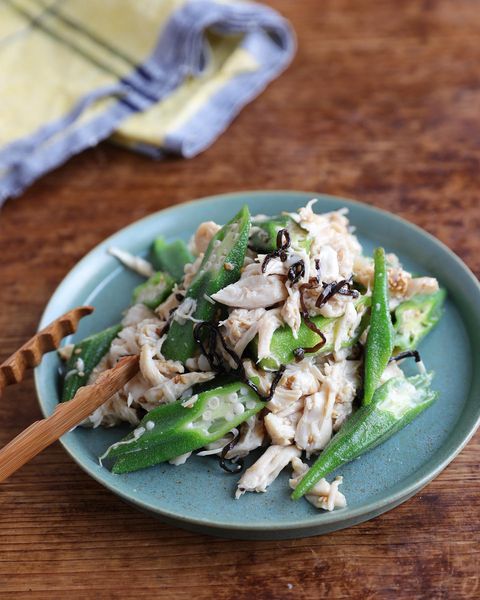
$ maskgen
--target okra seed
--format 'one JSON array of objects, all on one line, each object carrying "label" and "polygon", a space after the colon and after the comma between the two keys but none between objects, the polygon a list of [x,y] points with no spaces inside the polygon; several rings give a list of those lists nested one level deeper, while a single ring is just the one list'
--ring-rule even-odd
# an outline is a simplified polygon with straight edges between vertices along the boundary
[{"label": "okra seed", "polygon": [[249,410],[254,409],[256,405],[255,401],[251,400],[250,400],[246,402],[246,408]]},{"label": "okra seed", "polygon": [[215,409],[219,407],[220,403],[220,401],[218,397],[214,396],[208,402],[208,407],[211,409]]},{"label": "okra seed", "polygon": [[149,420],[150,421],[147,421],[145,426],[147,430],[151,430],[155,427],[155,423],[153,421]]},{"label": "okra seed", "polygon": [[243,413],[245,409],[243,404],[240,402],[238,402],[233,405],[233,411],[235,415],[239,415]]},{"label": "okra seed", "polygon": [[212,411],[210,410],[205,410],[202,416],[202,419],[205,421],[210,421],[212,418]]}]

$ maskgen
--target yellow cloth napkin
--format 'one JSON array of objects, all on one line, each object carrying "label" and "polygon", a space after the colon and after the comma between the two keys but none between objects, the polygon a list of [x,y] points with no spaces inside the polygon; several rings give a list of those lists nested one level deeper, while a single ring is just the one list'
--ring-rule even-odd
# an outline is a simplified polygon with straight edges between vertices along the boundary
[{"label": "yellow cloth napkin", "polygon": [[156,156],[173,152],[188,157],[196,154],[212,143],[244,105],[261,91],[289,62],[295,48],[290,26],[274,11],[262,5],[240,1],[181,0],[5,0],[0,9],[0,199],[20,193],[35,178],[66,160],[69,156],[110,136],[129,147]]}]

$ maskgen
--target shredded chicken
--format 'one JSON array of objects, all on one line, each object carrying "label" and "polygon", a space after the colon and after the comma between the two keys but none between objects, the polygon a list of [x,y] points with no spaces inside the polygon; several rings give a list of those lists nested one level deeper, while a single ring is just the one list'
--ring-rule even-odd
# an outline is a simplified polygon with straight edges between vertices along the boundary
[{"label": "shredded chicken", "polygon": [[338,431],[348,417],[352,413],[353,403],[356,393],[359,388],[361,381],[360,373],[361,361],[347,360],[339,357],[337,364],[336,391],[335,401],[332,412],[333,426],[333,431]]},{"label": "shredded chicken", "polygon": [[358,312],[352,302],[350,302],[345,305],[345,311],[336,324],[334,331],[334,351],[341,349],[343,344],[352,338],[360,323],[364,310]]},{"label": "shredded chicken", "polygon": [[[295,442],[299,448],[305,450],[308,456],[323,449],[329,441],[333,432],[334,419],[344,419],[351,411],[351,405],[355,394],[356,384],[355,373],[349,365],[349,361],[344,361],[325,364],[321,384],[318,391],[306,397],[304,412],[298,423],[295,435]],[[343,406],[337,410],[334,416],[334,408],[336,403]]]},{"label": "shredded chicken", "polygon": [[294,287],[287,283],[287,288],[288,296],[281,310],[281,316],[283,320],[292,330],[295,339],[298,339],[298,331],[301,325],[300,298],[300,293],[298,287]]},{"label": "shredded chicken", "polygon": [[269,394],[273,376],[272,373],[256,367],[253,362],[249,359],[245,359],[243,362],[244,371],[247,378],[251,380],[254,378],[257,383],[257,386],[261,394],[265,396]]},{"label": "shredded chicken", "polygon": [[323,377],[322,373],[315,363],[310,359],[305,359],[298,363],[293,363],[288,365],[276,389],[272,399],[267,404],[267,408],[274,413],[280,412],[287,408],[292,402],[296,402],[299,398],[314,393],[318,390]]},{"label": "shredded chicken", "polygon": [[263,421],[258,415],[254,415],[245,421],[242,425],[240,431],[240,437],[238,441],[231,450],[227,452],[226,457],[228,459],[233,459],[245,457],[251,452],[262,446],[265,436],[265,430]]},{"label": "shredded chicken", "polygon": [[408,299],[417,294],[433,294],[439,290],[439,286],[438,282],[435,278],[429,277],[419,277],[417,278],[413,278],[409,281],[406,296],[407,300]]},{"label": "shredded chicken", "polygon": [[257,357],[259,361],[263,358],[270,356],[270,347],[273,334],[283,324],[280,318],[280,309],[272,309],[265,312],[258,322],[258,342]]},{"label": "shredded chicken", "polygon": [[208,221],[201,224],[198,228],[189,246],[191,251],[194,255],[198,255],[205,252],[211,240],[218,231],[220,230],[221,226],[212,221]]},{"label": "shredded chicken", "polygon": [[119,248],[115,247],[110,247],[108,250],[109,254],[116,258],[128,268],[145,277],[151,277],[155,272],[154,268],[149,262],[142,258],[134,255]]},{"label": "shredded chicken", "polygon": [[317,200],[312,200],[304,207],[299,210],[298,214],[294,213],[290,215],[301,227],[307,231],[312,242],[310,250],[311,255],[316,256],[320,255],[322,247],[329,246],[337,253],[338,267],[340,278],[347,278],[352,273],[354,257],[361,253],[361,247],[357,239],[351,232],[348,219],[346,216],[347,210],[345,209],[323,214],[314,214],[312,207]]},{"label": "shredded chicken", "polygon": [[[331,484],[324,478],[320,479],[305,497],[314,506],[330,512],[336,508],[343,508],[347,505],[345,497],[338,489],[339,485],[343,482],[343,477],[337,477]],[[292,477],[289,481],[289,485],[294,490],[309,469],[308,465],[304,464],[299,458],[293,458],[291,462],[293,470]]]},{"label": "shredded chicken", "polygon": [[151,386],[157,386],[162,384],[166,379],[155,364],[153,357],[155,356],[156,352],[155,347],[148,345],[142,345],[140,352],[140,370],[143,376]]},{"label": "shredded chicken", "polygon": [[266,308],[284,300],[287,295],[287,291],[283,281],[280,277],[274,275],[268,276],[259,274],[246,277],[242,277],[239,281],[224,288],[211,296],[214,300],[224,305],[232,307],[253,309],[256,308]]},{"label": "shredded chicken", "polygon": [[238,356],[242,356],[245,349],[258,333],[260,320],[266,312],[264,308],[252,309],[254,310],[240,309],[235,309],[231,311],[227,319],[221,323],[224,336],[229,346]]},{"label": "shredded chicken", "polygon": [[197,323],[201,322],[201,320],[196,319],[192,316],[196,309],[197,302],[192,298],[186,297],[177,308],[173,316],[173,320],[178,322],[180,325],[184,325],[187,320]]},{"label": "shredded chicken", "polygon": [[161,349],[165,336],[160,335],[164,322],[155,317],[154,313],[142,304],[136,304],[128,310],[122,322],[124,327],[113,341],[109,351],[90,375],[89,382],[93,383],[102,371],[113,366],[125,355],[140,354],[140,372],[133,378],[110,400],[91,415],[83,424],[96,427],[100,425],[110,427],[124,421],[134,424],[139,422],[138,409],[151,410],[161,404],[175,401],[195,384],[208,381],[216,375],[210,371],[184,373],[184,367],[180,362],[167,360],[162,356]]},{"label": "shredded chicken", "polygon": [[295,442],[299,448],[306,451],[307,456],[317,452],[325,447],[329,441],[332,435],[333,426],[332,415],[335,396],[331,393],[326,385],[323,389],[305,398],[305,407],[302,415],[298,423],[295,434]]},{"label": "shredded chicken", "polygon": [[267,488],[278,476],[283,469],[291,462],[293,458],[300,456],[300,450],[294,446],[281,446],[271,445],[255,463],[244,472],[238,483],[235,497],[238,498],[247,491],[265,492]]},{"label": "shredded chicken", "polygon": [[148,319],[154,318],[154,315],[150,309],[143,304],[139,303],[132,306],[127,310],[121,323],[123,327],[135,327],[139,323]]},{"label": "shredded chicken", "polygon": [[283,446],[291,445],[294,441],[295,433],[298,422],[302,416],[304,405],[304,400],[300,399],[292,402],[282,410],[275,413],[269,412],[264,418],[265,429],[270,437],[273,444]]},{"label": "shredded chicken", "polygon": [[313,316],[320,315],[326,318],[336,318],[342,316],[345,312],[347,304],[353,304],[354,300],[352,296],[348,296],[337,294],[322,306],[317,308],[316,302],[320,293],[324,286],[317,288],[312,288],[304,290],[303,294],[305,305],[308,311],[309,315]]},{"label": "shredded chicken", "polygon": [[341,279],[339,268],[338,256],[337,253],[332,246],[326,244],[321,247],[319,255],[320,265],[320,277],[323,282],[329,283],[337,281]]},{"label": "shredded chicken", "polygon": [[87,419],[82,422],[82,426],[98,428],[101,425],[105,427],[114,427],[122,422],[126,422],[134,426],[138,425],[139,419],[136,410],[131,407],[128,396],[125,398],[122,394],[117,393],[105,403],[95,410]]},{"label": "shredded chicken", "polygon": [[141,406],[147,410],[151,410],[160,404],[171,403],[178,399],[186,390],[190,389],[193,385],[211,380],[215,377],[215,373],[211,372],[193,372],[175,375],[172,379],[166,379],[162,382],[154,387],[150,387],[144,394],[144,399],[138,401]]}]

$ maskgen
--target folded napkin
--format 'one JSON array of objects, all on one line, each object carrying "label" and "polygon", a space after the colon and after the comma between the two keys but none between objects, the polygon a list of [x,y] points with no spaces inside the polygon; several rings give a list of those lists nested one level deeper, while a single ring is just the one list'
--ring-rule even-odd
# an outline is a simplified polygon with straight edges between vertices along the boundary
[{"label": "folded napkin", "polygon": [[245,104],[258,95],[267,84],[287,66],[294,52],[294,38],[289,24],[273,10],[265,6],[238,0],[5,0],[0,7],[0,203],[10,196],[17,195],[36,178],[64,162],[71,156],[110,136],[119,143],[157,158],[169,152],[191,158],[212,143]]}]

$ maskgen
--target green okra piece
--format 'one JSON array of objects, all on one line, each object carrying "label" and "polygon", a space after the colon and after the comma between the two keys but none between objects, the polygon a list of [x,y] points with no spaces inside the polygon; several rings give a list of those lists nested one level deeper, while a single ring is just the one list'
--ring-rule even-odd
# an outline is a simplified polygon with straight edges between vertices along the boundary
[{"label": "green okra piece", "polygon": [[364,377],[364,391],[363,404],[369,404],[377,387],[381,377],[392,355],[394,344],[394,333],[389,308],[388,281],[384,248],[377,248],[374,252],[374,279],[371,302],[370,326],[367,338],[365,350]]},{"label": "green okra piece", "polygon": [[223,437],[233,428],[239,425],[264,407],[264,403],[252,389],[242,382],[237,381],[228,385],[203,392],[187,401],[177,401],[171,404],[161,405],[147,414],[133,432],[109,448],[102,458],[115,460],[111,472],[118,473],[126,473],[155,465],[200,448]]},{"label": "green okra piece", "polygon": [[[268,370],[277,370],[281,364],[289,364],[295,360],[294,351],[300,348],[313,348],[321,341],[320,335],[308,328],[303,319],[295,339],[292,329],[288,325],[278,328],[273,334],[270,345],[270,356],[260,360],[258,364],[261,368]],[[334,337],[341,318],[329,318],[317,316],[310,319],[325,336],[327,341],[317,352],[306,354],[306,356],[323,355],[333,352],[334,346]],[[365,314],[358,328],[351,337],[342,343],[342,348],[351,347],[356,343],[368,324],[368,315]],[[362,295],[355,303],[357,311],[370,305],[370,298]],[[258,356],[258,336],[251,342],[251,348],[254,356]]]},{"label": "green okra piece", "polygon": [[187,246],[182,240],[176,240],[168,244],[163,237],[159,236],[154,240],[151,250],[151,260],[156,270],[166,272],[178,283],[184,278],[184,268],[186,264],[195,261]]},{"label": "green okra piece", "polygon": [[394,311],[395,321],[394,329],[395,333],[394,345],[396,353],[403,351],[416,349],[420,341],[433,329],[440,319],[443,313],[443,307],[446,296],[446,290],[440,289],[432,294],[423,294],[414,296],[410,299],[400,304]]},{"label": "green okra piece", "polygon": [[434,373],[425,373],[408,378],[396,377],[389,380],[377,389],[371,402],[363,406],[351,416],[322,452],[317,460],[301,480],[292,495],[292,499],[297,500],[307,493],[318,481],[343,465],[353,460],[382,443],[408,424],[417,416],[434,402],[438,394],[429,388]]},{"label": "green okra piece", "polygon": [[280,229],[287,229],[290,236],[290,243],[293,248],[309,250],[312,242],[308,237],[308,233],[287,215],[280,215],[269,218],[256,218],[252,220],[252,230],[249,242],[249,246],[258,253],[271,253],[277,249],[277,235]]},{"label": "green okra piece", "polygon": [[72,354],[66,364],[66,374],[63,385],[62,396],[62,402],[72,399],[79,388],[87,384],[90,375],[93,370],[108,351],[112,342],[123,327],[118,324],[90,336],[75,344]]},{"label": "green okra piece", "polygon": [[[218,305],[212,300],[210,296],[239,279],[244,260],[248,242],[250,226],[250,214],[247,206],[244,206],[237,215],[217,232],[210,242],[198,271],[186,293],[184,302],[191,298],[196,302],[192,317],[197,320],[208,321],[213,318]],[[192,357],[196,349],[196,344],[193,333],[193,322],[189,320],[182,324],[174,319],[171,324],[167,337],[162,347],[162,352],[166,358],[183,362]]]},{"label": "green okra piece", "polygon": [[151,276],[145,283],[141,284],[134,289],[132,297],[132,303],[142,303],[153,310],[162,303],[172,291],[175,281],[170,274],[166,273],[160,271]]},{"label": "green okra piece", "polygon": [[269,253],[277,249],[276,240],[279,229],[280,230],[285,228],[293,222],[287,215],[280,215],[267,219],[252,219],[252,233],[250,237],[249,243],[253,250],[259,253]]}]

